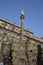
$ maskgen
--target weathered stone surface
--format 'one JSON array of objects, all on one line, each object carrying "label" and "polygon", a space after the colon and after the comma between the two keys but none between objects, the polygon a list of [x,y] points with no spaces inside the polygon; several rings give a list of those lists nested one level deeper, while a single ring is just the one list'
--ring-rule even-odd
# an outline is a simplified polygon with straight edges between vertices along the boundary
[{"label": "weathered stone surface", "polygon": [[[43,39],[33,36],[33,33],[27,30],[24,29],[24,32],[23,32],[23,41],[22,42],[20,41],[20,36],[21,34],[20,34],[20,30],[22,29],[19,27],[18,26],[12,24],[4,20],[0,19],[0,61],[4,61],[4,63],[5,65],[12,65],[13,64],[13,65],[37,65],[37,63],[41,62],[41,60],[40,61],[37,60],[41,59],[41,55],[39,53],[42,53],[43,54],[42,52],[39,52],[43,50]],[[7,33],[7,38],[6,41],[1,40],[3,39],[3,35],[4,35],[4,33]],[[12,42],[12,36],[14,38]],[[39,44],[41,46],[41,48],[40,47],[38,47]],[[8,27],[5,27],[5,25]],[[13,30],[12,30],[13,27]],[[39,50],[42,49],[42,50]],[[40,48],[40,49],[39,49]],[[40,56],[40,57],[39,57]]]}]

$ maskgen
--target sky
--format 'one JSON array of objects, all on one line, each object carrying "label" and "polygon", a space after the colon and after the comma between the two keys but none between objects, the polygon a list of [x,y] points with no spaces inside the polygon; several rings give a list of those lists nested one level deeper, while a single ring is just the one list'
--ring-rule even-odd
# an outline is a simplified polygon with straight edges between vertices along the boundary
[{"label": "sky", "polygon": [[24,27],[25,29],[29,29],[30,31],[34,33],[34,35],[39,37],[43,37],[43,0],[0,0],[0,19],[6,19],[10,22],[14,24],[14,23],[18,26],[20,26],[21,22],[20,18],[21,10],[24,10],[25,19],[24,20]]}]

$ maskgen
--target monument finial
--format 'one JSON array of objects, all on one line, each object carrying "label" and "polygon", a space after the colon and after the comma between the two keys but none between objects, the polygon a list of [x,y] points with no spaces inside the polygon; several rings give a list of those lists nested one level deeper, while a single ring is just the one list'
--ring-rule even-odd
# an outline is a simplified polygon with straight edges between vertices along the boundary
[{"label": "monument finial", "polygon": [[22,9],[20,19],[24,19],[24,11]]},{"label": "monument finial", "polygon": [[24,11],[22,9],[21,14],[22,15],[24,15]]}]

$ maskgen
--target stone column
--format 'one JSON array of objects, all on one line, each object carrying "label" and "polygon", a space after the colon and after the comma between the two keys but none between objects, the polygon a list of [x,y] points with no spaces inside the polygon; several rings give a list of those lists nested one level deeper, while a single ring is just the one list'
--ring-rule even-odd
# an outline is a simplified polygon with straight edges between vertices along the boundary
[{"label": "stone column", "polygon": [[23,41],[23,32],[24,20],[24,13],[22,9],[20,18],[21,20],[21,34],[20,41]]}]

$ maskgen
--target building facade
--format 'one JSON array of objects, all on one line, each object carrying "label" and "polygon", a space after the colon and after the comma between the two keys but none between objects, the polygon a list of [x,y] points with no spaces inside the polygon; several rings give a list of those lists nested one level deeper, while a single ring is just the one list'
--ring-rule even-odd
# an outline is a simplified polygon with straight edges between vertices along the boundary
[{"label": "building facade", "polygon": [[24,15],[23,10],[20,17],[21,21],[21,27],[18,26],[14,24],[10,23],[6,20],[0,19],[0,63],[1,61],[5,64],[3,65],[43,65],[43,38],[39,38],[35,36],[34,36],[32,32],[23,28],[24,19]]}]

